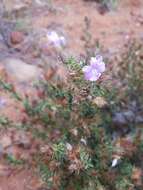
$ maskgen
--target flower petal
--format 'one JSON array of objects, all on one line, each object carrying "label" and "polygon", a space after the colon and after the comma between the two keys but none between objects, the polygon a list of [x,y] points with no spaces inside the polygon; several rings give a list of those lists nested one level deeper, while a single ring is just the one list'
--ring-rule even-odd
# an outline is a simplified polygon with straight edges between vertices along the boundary
[{"label": "flower petal", "polygon": [[91,57],[90,61],[90,65],[92,68],[98,70],[96,71],[101,73],[105,71],[105,62],[104,64],[103,59],[101,55],[97,55],[96,57]]},{"label": "flower petal", "polygon": [[115,167],[118,163],[118,159],[116,158],[114,159],[113,159],[111,167]]},{"label": "flower petal", "polygon": [[103,62],[97,62],[95,63],[91,63],[91,66],[92,68],[98,70],[96,71],[101,73],[105,71],[105,63]]},{"label": "flower petal", "polygon": [[94,72],[96,71],[92,72],[92,74],[89,80],[92,81],[96,81],[100,78],[101,74],[102,73]]},{"label": "flower petal", "polygon": [[84,76],[86,80],[93,81],[95,81],[99,79],[101,75],[101,73],[105,71],[105,62],[104,64],[102,56],[99,55],[95,57],[91,57],[90,61],[90,65],[86,66],[83,67],[82,71],[84,72]]},{"label": "flower petal", "polygon": [[91,68],[92,70],[91,66],[84,66],[82,69],[83,72],[90,72]]},{"label": "flower petal", "polygon": [[54,31],[52,31],[48,33],[47,36],[48,39],[50,43],[58,47],[65,45],[66,43],[64,36],[60,36]]},{"label": "flower petal", "polygon": [[[91,67],[87,69],[86,72],[84,72],[85,79],[90,81],[94,81],[98,80],[101,75],[102,74],[98,72],[94,69],[92,69]],[[89,69],[89,70],[88,71],[88,69]]]}]

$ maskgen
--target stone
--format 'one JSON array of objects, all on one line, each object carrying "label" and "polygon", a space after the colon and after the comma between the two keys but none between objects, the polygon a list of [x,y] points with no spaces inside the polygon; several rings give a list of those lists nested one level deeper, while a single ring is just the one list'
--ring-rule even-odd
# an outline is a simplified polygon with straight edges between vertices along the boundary
[{"label": "stone", "polygon": [[0,143],[0,158],[2,158],[4,151],[3,147]]},{"label": "stone", "polygon": [[114,126],[121,128],[121,130],[125,131],[124,130],[127,128],[123,127],[123,126],[127,125],[127,121],[123,114],[124,113],[118,112],[114,114],[113,118],[113,122]]},{"label": "stone", "polygon": [[12,145],[12,142],[11,137],[10,137],[7,135],[3,135],[2,137],[1,135],[0,141],[0,145],[4,148],[6,148]]},{"label": "stone", "polygon": [[0,65],[0,80],[5,80],[7,77],[6,71],[3,65]]},{"label": "stone", "polygon": [[15,45],[16,44],[17,44],[21,43],[24,39],[24,34],[21,32],[17,31],[13,31],[12,33],[11,31],[11,36],[10,37],[11,43]]},{"label": "stone", "polygon": [[21,147],[25,149],[29,149],[30,148],[32,144],[32,140],[30,136],[22,131],[17,132],[15,133],[13,138],[15,143],[16,144]]},{"label": "stone", "polygon": [[123,113],[127,121],[132,123],[133,122],[135,121],[135,114],[131,111],[130,110],[123,112]]},{"label": "stone", "polygon": [[3,0],[3,5],[5,9],[5,11],[9,12],[16,11],[20,10],[27,7],[29,2],[25,0],[21,1],[22,0]]},{"label": "stone", "polygon": [[31,147],[32,143],[30,138],[24,134],[21,134],[20,144],[23,148],[28,149]]},{"label": "stone", "polygon": [[9,167],[4,165],[0,164],[0,177],[8,177],[10,175],[11,171]]},{"label": "stone", "polygon": [[129,125],[127,124],[131,123],[135,121],[135,116],[133,112],[129,110],[121,112],[119,112],[115,113],[114,117],[113,118],[113,122],[117,124],[124,125]]},{"label": "stone", "polygon": [[28,82],[39,79],[41,75],[41,71],[37,66],[28,64],[23,61],[19,59],[13,58],[5,58],[7,59],[3,60],[3,63],[7,72],[8,76],[13,80],[17,82]]},{"label": "stone", "polygon": [[61,85],[59,84],[63,85],[61,84],[67,84],[68,80],[68,72],[66,68],[61,64],[58,65],[58,64],[53,65],[47,64],[44,71],[44,76],[47,81],[50,81],[48,80],[53,81],[51,82]]},{"label": "stone", "polygon": [[19,158],[20,160],[21,153],[18,147],[14,146],[10,146],[12,147],[8,147],[5,151],[5,155],[6,155],[13,158],[18,160]]},{"label": "stone", "polygon": [[138,123],[143,123],[143,116],[139,115],[138,115],[135,120],[137,124]]}]

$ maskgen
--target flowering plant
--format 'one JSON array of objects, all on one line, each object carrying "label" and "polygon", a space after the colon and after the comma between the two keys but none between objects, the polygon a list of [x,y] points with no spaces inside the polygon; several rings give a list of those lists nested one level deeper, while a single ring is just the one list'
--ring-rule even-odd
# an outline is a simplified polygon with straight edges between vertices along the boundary
[{"label": "flowering plant", "polygon": [[82,70],[84,72],[84,76],[86,80],[92,81],[96,81],[100,78],[101,74],[105,71],[105,64],[101,55],[99,55],[95,57],[91,57],[90,61],[90,65],[86,66],[83,67]]}]

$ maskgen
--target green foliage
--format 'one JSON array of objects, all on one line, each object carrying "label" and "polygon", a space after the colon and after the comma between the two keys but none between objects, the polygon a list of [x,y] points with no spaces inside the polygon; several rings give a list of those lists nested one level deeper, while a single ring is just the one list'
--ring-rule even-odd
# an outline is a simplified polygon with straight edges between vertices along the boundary
[{"label": "green foliage", "polygon": [[133,187],[133,184],[129,183],[131,182],[125,178],[120,178],[122,179],[118,179],[116,185],[116,189],[119,190],[129,190],[129,188]]},{"label": "green foliage", "polygon": [[100,4],[101,2],[104,6],[105,5],[110,9],[116,8],[118,3],[118,0],[100,0]]},{"label": "green foliage", "polygon": [[82,163],[85,170],[87,170],[93,168],[92,160],[91,159],[89,154],[82,148],[80,152],[80,159]]},{"label": "green foliage", "polygon": [[8,83],[7,83],[4,81],[0,79],[0,87],[2,88],[6,91],[11,93],[11,94],[16,100],[21,101],[22,100],[18,93],[16,92],[15,91],[12,85]]},{"label": "green foliage", "polygon": [[1,126],[5,127],[9,125],[9,121],[8,118],[4,117],[5,116],[0,116],[0,128]]},{"label": "green foliage", "polygon": [[59,142],[58,144],[54,144],[53,146],[54,156],[57,161],[59,161],[63,162],[63,160],[65,157],[65,155],[66,147],[64,142]]},{"label": "green foliage", "polygon": [[77,72],[81,71],[83,64],[83,63],[81,60],[79,63],[74,59],[76,58],[70,57],[69,59],[65,61],[65,63],[69,68],[71,70],[75,70],[76,72],[79,71]]},{"label": "green foliage", "polygon": [[24,104],[24,106],[26,110],[29,114],[35,116],[33,115],[37,115],[40,114],[44,112],[46,108],[51,109],[49,110],[55,109],[54,105],[52,108],[52,103],[44,100],[40,100],[40,101],[35,103],[37,104],[33,106],[31,105],[30,104],[30,103],[28,99],[25,99]]},{"label": "green foliage", "polygon": [[138,148],[140,153],[143,153],[143,140],[141,140],[141,142],[139,144]]},{"label": "green foliage", "polygon": [[17,166],[15,165],[23,165],[24,163],[24,161],[22,160],[16,159],[14,156],[8,155],[7,154],[6,159],[10,164]]},{"label": "green foliage", "polygon": [[127,161],[125,161],[120,165],[119,170],[120,174],[123,176],[129,177],[130,179],[132,172],[133,166],[129,161],[128,159]]},{"label": "green foliage", "polygon": [[96,108],[86,101],[84,102],[82,102],[80,106],[80,115],[84,118],[90,118],[94,117],[96,112]]},{"label": "green foliage", "polygon": [[48,187],[51,187],[52,185],[51,177],[53,176],[53,172],[52,172],[48,169],[47,165],[46,165],[42,163],[40,164],[39,165],[39,169],[41,177],[42,178],[44,182],[48,184]]},{"label": "green foliage", "polygon": [[125,88],[126,85],[126,90],[123,90],[127,93],[125,93],[126,97],[123,98],[125,98],[129,101],[137,101],[137,103],[142,104],[143,102],[142,89],[143,91],[143,75],[142,77],[143,69],[143,65],[142,54],[143,48],[141,42],[140,42],[136,40],[133,40],[129,43],[128,43],[126,48],[122,54],[119,62],[120,68],[118,72],[116,72],[115,77],[119,78],[117,79],[121,81],[122,81],[122,88]]}]

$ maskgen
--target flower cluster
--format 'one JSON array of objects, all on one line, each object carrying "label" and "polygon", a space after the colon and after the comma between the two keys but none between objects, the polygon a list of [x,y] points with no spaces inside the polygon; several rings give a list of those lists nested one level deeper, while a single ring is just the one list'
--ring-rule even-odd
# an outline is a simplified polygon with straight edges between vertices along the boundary
[{"label": "flower cluster", "polygon": [[85,79],[91,81],[96,81],[100,78],[101,74],[105,71],[105,64],[101,55],[97,55],[96,57],[91,57],[90,61],[90,65],[86,66],[83,67],[82,70],[84,74]]},{"label": "flower cluster", "polygon": [[56,47],[60,47],[65,46],[66,42],[65,38],[63,37],[65,36],[60,36],[56,33],[58,32],[52,31],[48,33],[47,36],[48,39],[50,43]]}]

